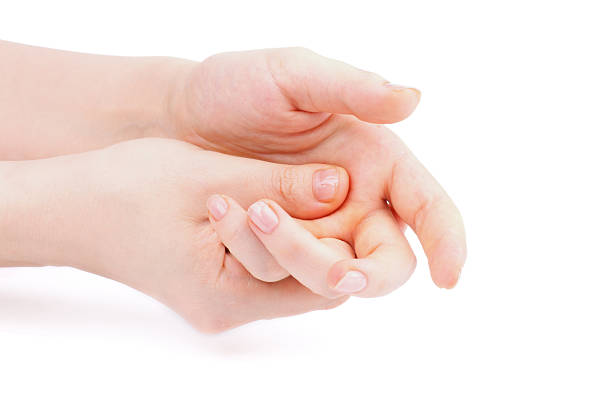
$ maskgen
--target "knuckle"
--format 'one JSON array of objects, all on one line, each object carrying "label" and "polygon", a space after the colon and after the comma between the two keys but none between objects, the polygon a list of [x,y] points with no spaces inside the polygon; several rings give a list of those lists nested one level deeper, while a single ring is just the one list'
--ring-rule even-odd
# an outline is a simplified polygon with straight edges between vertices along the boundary
[{"label": "knuckle", "polygon": [[303,178],[295,167],[289,166],[285,166],[276,172],[275,179],[275,187],[281,200],[291,205],[295,205],[301,199],[299,195],[304,182]]},{"label": "knuckle", "polygon": [[287,73],[287,68],[297,62],[300,62],[316,54],[312,51],[303,47],[288,47],[286,48],[280,48],[268,50],[264,55],[265,55],[267,62],[270,66],[275,68],[274,71],[279,74]]},{"label": "knuckle", "polygon": [[424,195],[420,197],[418,201],[417,206],[414,212],[413,223],[415,228],[419,231],[423,229],[424,224],[425,224],[430,213],[439,205],[442,200],[442,196],[438,194],[434,194],[432,195]]},{"label": "knuckle", "polygon": [[291,47],[287,48],[283,48],[270,50],[265,55],[268,66],[271,70],[274,79],[279,85],[286,84],[286,81],[292,77],[292,72],[303,63],[314,57],[316,54],[312,51],[306,48],[300,47]]}]

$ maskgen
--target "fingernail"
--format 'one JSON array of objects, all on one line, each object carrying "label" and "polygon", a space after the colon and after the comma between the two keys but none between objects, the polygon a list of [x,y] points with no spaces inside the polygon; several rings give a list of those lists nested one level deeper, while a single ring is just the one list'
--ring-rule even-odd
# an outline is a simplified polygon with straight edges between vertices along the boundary
[{"label": "fingernail", "polygon": [[224,198],[218,195],[213,195],[208,199],[207,203],[207,207],[213,218],[217,221],[221,220],[226,214],[228,209],[228,205]]},{"label": "fingernail", "polygon": [[398,84],[392,83],[385,83],[384,85],[390,89],[399,92],[408,90],[414,93],[419,101],[421,97],[421,93],[418,89]]},{"label": "fingernail", "polygon": [[328,202],[332,200],[336,194],[339,181],[338,171],[334,168],[322,169],[315,172],[313,176],[313,193],[318,200],[322,202]]},{"label": "fingernail", "polygon": [[410,87],[394,83],[386,82],[388,83],[384,83],[385,86],[393,90],[402,91],[410,88]]},{"label": "fingernail", "polygon": [[356,293],[362,290],[366,287],[367,283],[366,277],[362,273],[358,271],[351,270],[347,272],[341,280],[336,284],[335,289],[340,292],[350,294]]},{"label": "fingernail", "polygon": [[266,203],[262,201],[258,201],[250,206],[248,210],[248,214],[253,223],[264,233],[269,234],[278,226],[279,220],[276,214]]}]

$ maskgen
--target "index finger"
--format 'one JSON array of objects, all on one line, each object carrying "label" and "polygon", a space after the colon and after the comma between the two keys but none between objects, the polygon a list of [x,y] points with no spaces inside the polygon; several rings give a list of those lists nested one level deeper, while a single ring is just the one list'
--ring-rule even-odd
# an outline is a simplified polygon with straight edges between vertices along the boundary
[{"label": "index finger", "polygon": [[352,249],[347,249],[348,245],[340,241],[336,244],[329,243],[318,239],[287,214],[279,205],[270,200],[260,200],[249,207],[248,211],[250,228],[280,265],[284,268],[297,280],[312,291],[320,295],[330,298],[334,298],[345,294],[341,291],[329,288],[326,282],[326,276],[330,268],[336,263],[352,256]]}]

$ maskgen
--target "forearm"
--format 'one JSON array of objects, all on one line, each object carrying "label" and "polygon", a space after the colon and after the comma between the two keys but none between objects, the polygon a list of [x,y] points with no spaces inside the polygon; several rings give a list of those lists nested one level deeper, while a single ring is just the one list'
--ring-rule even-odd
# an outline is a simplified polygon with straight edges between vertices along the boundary
[{"label": "forearm", "polygon": [[66,265],[81,266],[82,249],[78,245],[79,239],[86,239],[87,226],[86,219],[92,214],[86,212],[86,207],[91,206],[84,198],[88,193],[87,186],[85,161],[80,154],[56,158],[31,161],[13,162],[0,162],[0,267],[56,265]]},{"label": "forearm", "polygon": [[169,112],[172,108],[175,87],[182,74],[194,62],[162,57],[121,57],[84,54],[47,49],[0,41],[0,153],[0,160],[16,160],[40,158],[95,149],[125,140],[148,136],[163,136],[174,131]]}]

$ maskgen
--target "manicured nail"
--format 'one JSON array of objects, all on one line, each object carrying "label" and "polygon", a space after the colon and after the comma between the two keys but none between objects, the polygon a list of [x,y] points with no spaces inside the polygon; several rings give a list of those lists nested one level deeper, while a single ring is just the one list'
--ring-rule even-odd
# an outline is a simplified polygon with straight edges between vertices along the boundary
[{"label": "manicured nail", "polygon": [[221,220],[226,214],[228,209],[228,205],[224,198],[218,195],[213,195],[208,199],[207,203],[207,207],[213,218],[217,221]]},{"label": "manicured nail", "polygon": [[248,214],[253,223],[264,233],[269,234],[278,226],[279,220],[276,214],[266,203],[262,201],[258,201],[250,206],[248,210]]},{"label": "manicured nail", "polygon": [[333,200],[337,191],[339,180],[338,172],[334,167],[329,169],[322,169],[315,172],[313,176],[313,193],[318,200],[322,202],[328,202]]},{"label": "manicured nail", "polygon": [[341,280],[336,284],[335,289],[340,292],[348,294],[356,293],[362,290],[366,287],[367,283],[366,277],[362,273],[358,271],[351,270],[347,272]]}]

